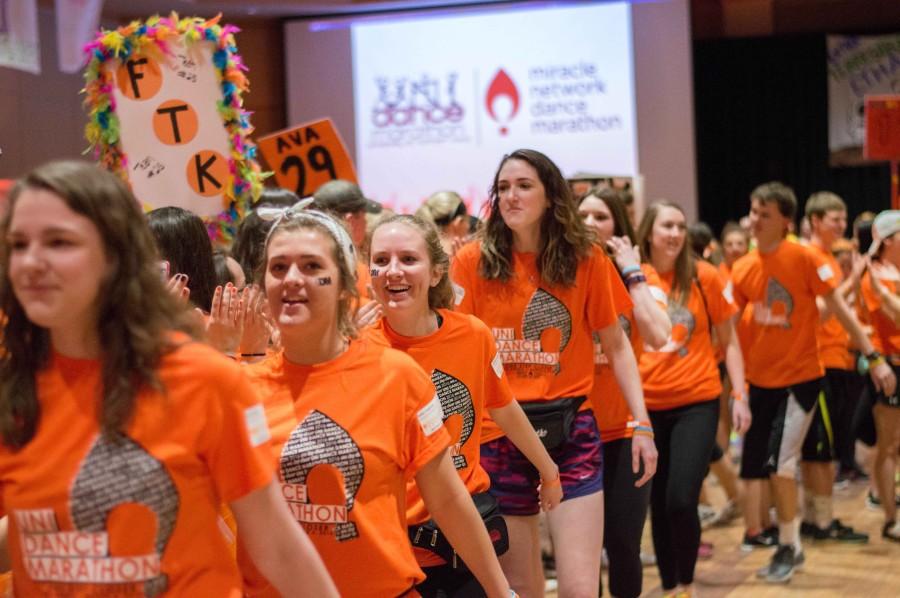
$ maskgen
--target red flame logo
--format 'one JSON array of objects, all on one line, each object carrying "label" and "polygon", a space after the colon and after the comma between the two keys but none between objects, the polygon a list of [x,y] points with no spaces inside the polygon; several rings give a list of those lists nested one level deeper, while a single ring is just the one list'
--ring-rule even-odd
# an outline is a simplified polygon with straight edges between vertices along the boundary
[{"label": "red flame logo", "polygon": [[[486,105],[487,111],[491,118],[503,125],[513,119],[517,113],[519,108],[519,95],[516,85],[506,72],[501,68],[494,77],[488,89],[486,97]],[[510,100],[511,108],[508,115],[500,115],[496,114],[494,109],[496,100],[504,96]],[[501,135],[506,135],[508,131],[507,126],[501,126],[500,131]]]}]

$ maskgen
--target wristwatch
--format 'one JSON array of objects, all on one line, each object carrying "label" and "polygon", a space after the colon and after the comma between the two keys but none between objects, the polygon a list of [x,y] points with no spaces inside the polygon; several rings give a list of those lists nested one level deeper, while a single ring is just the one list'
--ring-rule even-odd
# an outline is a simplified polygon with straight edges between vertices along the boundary
[{"label": "wristwatch", "polygon": [[882,357],[882,354],[876,350],[873,350],[872,352],[865,355],[867,361],[872,362],[877,360]]}]

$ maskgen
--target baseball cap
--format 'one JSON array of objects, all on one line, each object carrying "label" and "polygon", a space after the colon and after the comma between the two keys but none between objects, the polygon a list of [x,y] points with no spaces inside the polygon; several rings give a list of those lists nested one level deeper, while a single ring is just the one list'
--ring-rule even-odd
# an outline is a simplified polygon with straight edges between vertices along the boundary
[{"label": "baseball cap", "polygon": [[381,214],[384,209],[384,207],[381,203],[376,201],[369,198],[365,198],[367,203],[365,209],[366,213],[376,215]]},{"label": "baseball cap", "polygon": [[358,185],[350,181],[339,179],[335,179],[320,186],[314,193],[314,208],[344,214],[363,210],[369,213],[380,213],[382,209],[381,204],[366,198]]},{"label": "baseball cap", "polygon": [[870,256],[875,254],[880,246],[881,240],[887,238],[900,231],[900,210],[886,210],[879,213],[874,220],[872,224],[872,230],[873,242],[869,251]]}]

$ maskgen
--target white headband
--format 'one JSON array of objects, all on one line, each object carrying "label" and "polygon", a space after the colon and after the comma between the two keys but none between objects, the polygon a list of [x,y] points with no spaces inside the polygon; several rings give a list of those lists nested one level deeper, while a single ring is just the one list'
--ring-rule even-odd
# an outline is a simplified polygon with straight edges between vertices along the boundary
[{"label": "white headband", "polygon": [[356,270],[356,258],[355,247],[347,230],[333,217],[321,211],[304,209],[313,202],[313,197],[307,197],[299,201],[292,206],[285,208],[280,208],[265,206],[256,209],[257,216],[266,221],[273,222],[266,239],[266,247],[270,238],[282,221],[309,221],[317,223],[325,227],[341,249],[349,272],[355,276]]}]

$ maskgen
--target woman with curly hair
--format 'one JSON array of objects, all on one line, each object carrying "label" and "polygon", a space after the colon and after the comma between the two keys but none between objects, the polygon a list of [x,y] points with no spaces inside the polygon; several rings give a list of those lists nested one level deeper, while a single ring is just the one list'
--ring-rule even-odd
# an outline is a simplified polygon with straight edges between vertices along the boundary
[{"label": "woman with curly hair", "polygon": [[490,492],[497,497],[508,524],[511,548],[500,560],[511,584],[522,596],[543,596],[538,536],[539,488],[547,484],[562,484],[563,502],[547,515],[554,542],[560,595],[570,596],[597,596],[603,528],[603,469],[600,437],[587,397],[594,381],[592,330],[598,333],[629,407],[646,432],[633,441],[632,464],[635,473],[643,460],[644,471],[637,483],[644,484],[655,471],[656,450],[653,445],[634,355],[616,316],[612,288],[623,284],[609,258],[597,247],[579,215],[571,192],[557,166],[544,154],[523,148],[504,157],[493,179],[488,219],[479,242],[467,245],[458,252],[452,270],[458,310],[477,316],[492,329],[510,386],[560,470],[557,479],[544,479],[493,422],[486,422],[482,434],[481,462],[491,479]]}]

